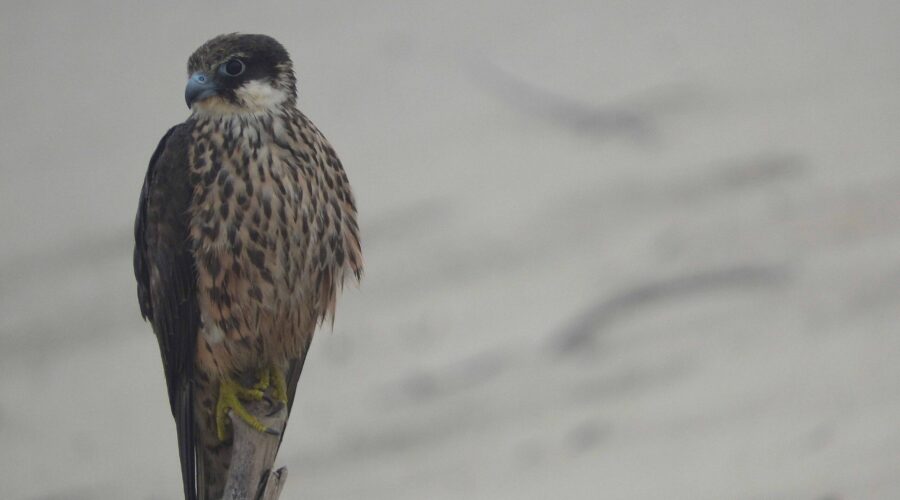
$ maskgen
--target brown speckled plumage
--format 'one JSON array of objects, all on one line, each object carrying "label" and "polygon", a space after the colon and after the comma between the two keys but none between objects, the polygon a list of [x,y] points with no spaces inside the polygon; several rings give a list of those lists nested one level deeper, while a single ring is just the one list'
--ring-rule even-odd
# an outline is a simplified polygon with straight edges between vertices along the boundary
[{"label": "brown speckled plumage", "polygon": [[[215,402],[220,378],[245,376],[269,365],[279,366],[286,376],[290,402],[316,325],[334,313],[337,293],[348,274],[358,279],[363,268],[354,200],[346,174],[334,150],[315,125],[296,108],[295,80],[288,55],[275,40],[260,35],[224,35],[209,41],[189,58],[189,73],[214,73],[225,61],[239,56],[246,64],[245,77],[218,84],[217,95],[193,106],[192,118],[167,133],[151,161],[136,222],[135,266],[142,309],[159,337],[176,423],[183,427],[185,405],[194,420],[193,429],[180,429],[183,475],[195,474],[198,498],[219,498],[230,453],[228,442],[220,442],[215,432]],[[186,497],[190,498],[193,478],[185,478]],[[183,320],[193,314],[197,317],[183,325],[172,318]]]},{"label": "brown speckled plumage", "polygon": [[295,109],[273,116],[267,115],[251,118],[199,118],[193,126],[190,159],[194,195],[190,213],[190,234],[198,270],[199,299],[203,326],[198,345],[198,364],[209,374],[221,374],[245,367],[256,359],[283,356],[298,357],[300,347],[316,322],[334,311],[337,285],[343,282],[345,272],[359,273],[361,267],[355,208],[347,178],[332,148],[313,124]]}]

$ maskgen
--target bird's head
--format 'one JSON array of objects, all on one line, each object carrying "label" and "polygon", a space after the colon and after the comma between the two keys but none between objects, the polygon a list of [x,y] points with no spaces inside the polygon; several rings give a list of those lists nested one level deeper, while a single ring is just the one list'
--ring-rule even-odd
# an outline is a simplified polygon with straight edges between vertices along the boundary
[{"label": "bird's head", "polygon": [[260,113],[276,111],[285,104],[292,105],[296,99],[296,81],[288,53],[278,41],[266,35],[233,33],[220,35],[206,42],[191,55],[188,61],[188,81],[185,92],[186,104],[193,110],[217,115]]}]

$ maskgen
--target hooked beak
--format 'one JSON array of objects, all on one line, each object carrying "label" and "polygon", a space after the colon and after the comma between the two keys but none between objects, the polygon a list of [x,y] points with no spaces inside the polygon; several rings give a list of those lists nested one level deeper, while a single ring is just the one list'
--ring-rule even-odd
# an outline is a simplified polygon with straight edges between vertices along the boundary
[{"label": "hooked beak", "polygon": [[196,72],[190,76],[185,91],[185,100],[188,108],[191,108],[193,103],[218,94],[219,86],[215,83],[213,79],[204,73],[200,72]]}]

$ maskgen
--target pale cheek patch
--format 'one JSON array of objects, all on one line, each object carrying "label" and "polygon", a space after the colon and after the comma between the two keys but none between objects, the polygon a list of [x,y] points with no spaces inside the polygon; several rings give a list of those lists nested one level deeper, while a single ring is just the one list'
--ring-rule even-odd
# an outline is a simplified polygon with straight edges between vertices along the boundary
[{"label": "pale cheek patch", "polygon": [[252,81],[245,84],[236,90],[235,94],[247,109],[254,112],[258,111],[275,110],[286,100],[286,94],[281,90],[272,87],[269,83],[257,81]]}]

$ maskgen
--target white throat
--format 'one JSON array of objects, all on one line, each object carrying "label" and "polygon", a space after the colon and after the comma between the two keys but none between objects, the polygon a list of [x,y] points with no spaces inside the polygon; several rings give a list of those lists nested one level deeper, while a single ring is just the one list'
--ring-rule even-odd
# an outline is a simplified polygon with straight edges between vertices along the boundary
[{"label": "white throat", "polygon": [[270,83],[253,80],[245,84],[236,90],[236,97],[243,103],[246,108],[256,111],[269,110],[274,110],[280,107],[288,97],[285,92],[272,86]]}]

